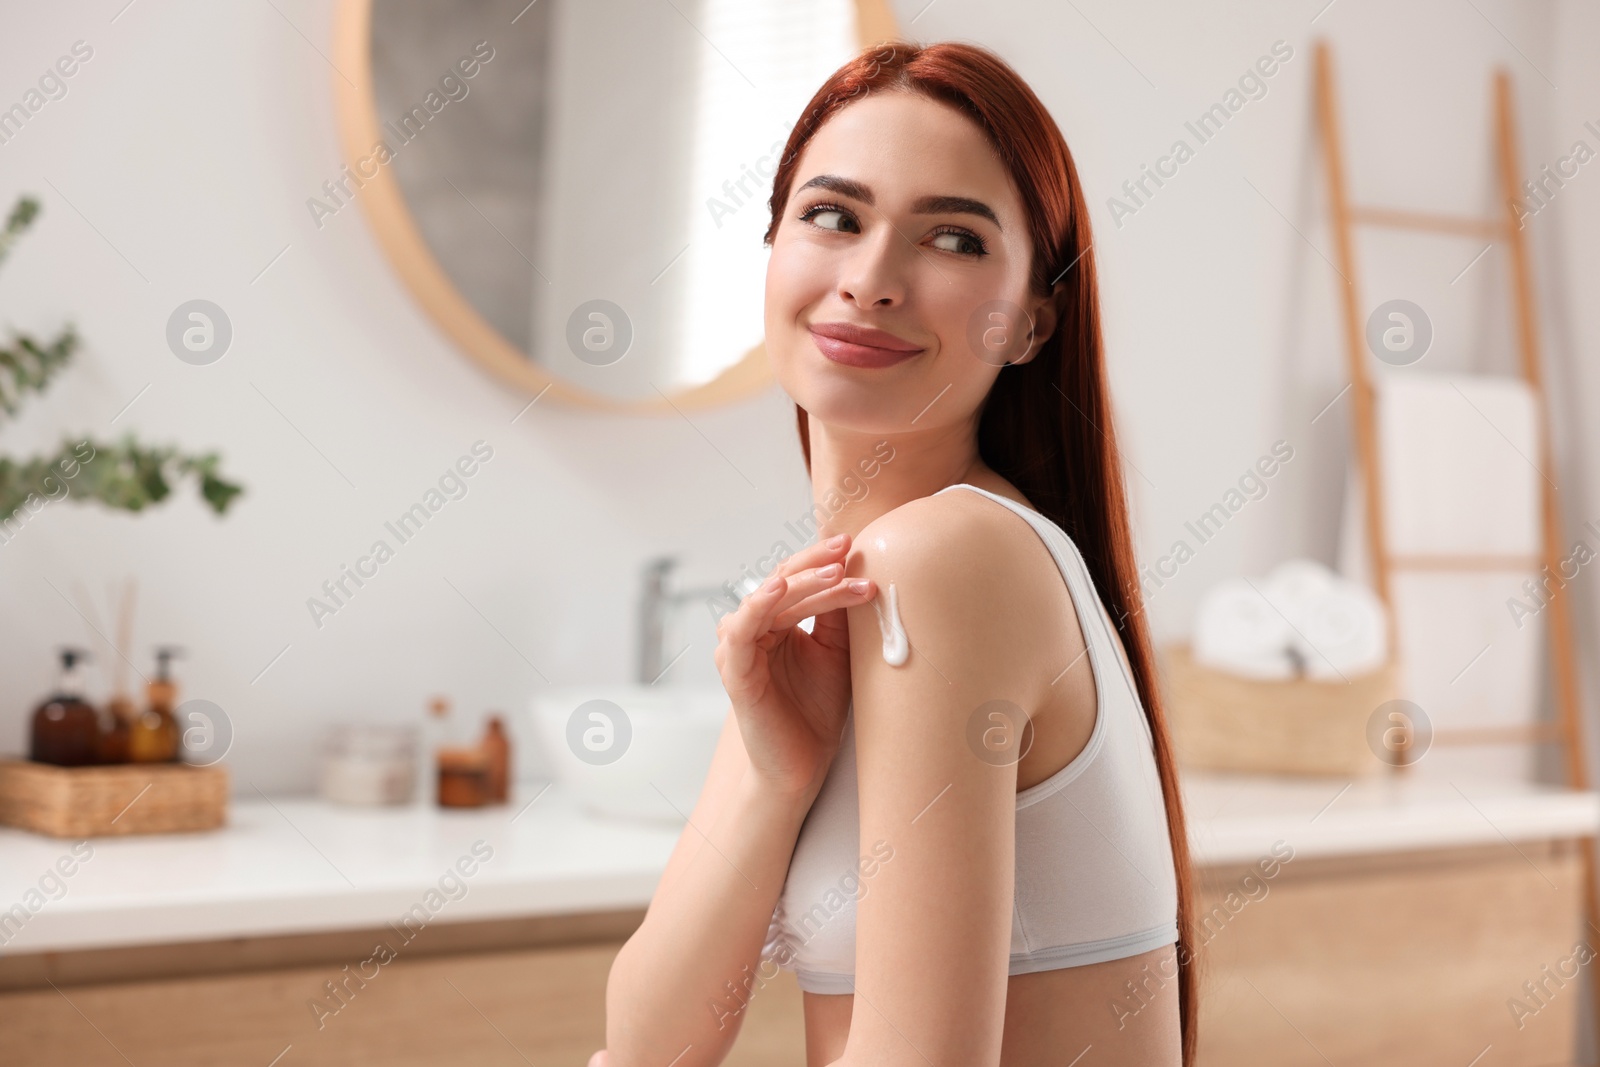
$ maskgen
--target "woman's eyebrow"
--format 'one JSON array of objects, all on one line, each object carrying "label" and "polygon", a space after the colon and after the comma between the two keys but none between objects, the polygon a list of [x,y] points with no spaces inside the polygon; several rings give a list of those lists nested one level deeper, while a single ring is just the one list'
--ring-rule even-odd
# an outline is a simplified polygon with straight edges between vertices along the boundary
[{"label": "woman's eyebrow", "polygon": [[1001,224],[992,209],[982,202],[971,198],[956,196],[931,196],[921,198],[912,205],[913,212],[920,214],[944,214],[955,213],[972,214],[985,218],[1001,229]]},{"label": "woman's eyebrow", "polygon": [[[966,197],[944,195],[922,197],[913,203],[912,212],[919,214],[971,214],[987,219],[998,228],[1003,229],[994,211],[981,201]],[[815,187],[830,190],[860,201],[870,206],[875,203],[873,194],[869,187],[858,181],[837,175],[820,174],[803,183],[796,192]]]}]

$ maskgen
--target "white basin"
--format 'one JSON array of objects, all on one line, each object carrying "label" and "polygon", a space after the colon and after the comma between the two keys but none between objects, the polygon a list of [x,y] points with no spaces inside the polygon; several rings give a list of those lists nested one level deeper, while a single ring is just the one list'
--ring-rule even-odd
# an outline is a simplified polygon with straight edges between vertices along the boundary
[{"label": "white basin", "polygon": [[585,809],[597,815],[682,825],[691,812],[708,773],[715,747],[731,704],[721,686],[655,686],[625,683],[556,687],[532,697],[531,710],[536,742],[555,782],[573,793]]}]

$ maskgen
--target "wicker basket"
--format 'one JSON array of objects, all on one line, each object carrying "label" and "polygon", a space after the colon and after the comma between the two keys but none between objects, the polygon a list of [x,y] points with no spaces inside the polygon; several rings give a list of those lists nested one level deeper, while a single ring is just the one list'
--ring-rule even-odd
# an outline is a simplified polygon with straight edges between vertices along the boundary
[{"label": "wicker basket", "polygon": [[1392,659],[1375,671],[1349,680],[1256,680],[1220,671],[1195,662],[1187,643],[1166,646],[1162,651],[1167,713],[1179,764],[1203,770],[1354,777],[1376,773],[1387,766],[1369,744],[1368,727],[1373,711],[1398,695],[1398,663]]},{"label": "wicker basket", "polygon": [[0,760],[0,823],[62,838],[207,830],[225,823],[229,788],[228,773],[222,765],[199,766],[177,763],[62,767],[15,758]]}]

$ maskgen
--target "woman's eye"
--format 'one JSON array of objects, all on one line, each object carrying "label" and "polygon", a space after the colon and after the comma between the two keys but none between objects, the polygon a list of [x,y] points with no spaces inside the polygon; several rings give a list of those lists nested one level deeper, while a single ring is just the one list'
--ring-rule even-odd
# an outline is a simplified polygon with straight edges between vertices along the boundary
[{"label": "woman's eye", "polygon": [[852,216],[840,208],[820,206],[809,210],[801,216],[802,220],[812,223],[820,228],[842,232],[859,232],[859,228]]},{"label": "woman's eye", "polygon": [[970,234],[959,232],[946,231],[936,234],[934,238],[935,247],[955,253],[969,255],[982,255],[986,253],[986,248],[981,240]]}]

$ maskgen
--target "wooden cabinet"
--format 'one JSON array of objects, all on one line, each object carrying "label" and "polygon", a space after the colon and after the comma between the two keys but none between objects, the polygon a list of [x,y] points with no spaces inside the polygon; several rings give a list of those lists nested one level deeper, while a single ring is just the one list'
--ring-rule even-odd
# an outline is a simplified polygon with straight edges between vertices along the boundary
[{"label": "wooden cabinet", "polygon": [[[439,925],[418,932],[385,963],[373,951],[378,941],[399,942],[390,930],[0,959],[0,1060],[9,1067],[86,1067],[158,1064],[175,1067],[227,1064],[347,1067],[420,1067],[459,1063],[583,1067],[604,1041],[604,992],[611,961],[642,913],[549,920]],[[804,1067],[804,1038],[800,991],[786,971],[753,997],[737,1046],[726,1063],[740,1067]],[[550,943],[576,936],[600,937],[587,943]]]},{"label": "wooden cabinet", "polygon": [[[1458,1067],[1475,1062],[1510,1067],[1571,1063],[1585,975],[1573,952],[1581,941],[1582,841],[1536,840],[1490,846],[1292,860],[1269,879],[1247,880],[1251,867],[1215,866],[1199,871],[1202,930],[1200,1067],[1326,1067],[1326,1063]],[[583,1067],[604,1039],[604,990],[610,962],[643,912],[429,926],[385,963],[372,961],[383,930],[0,958],[0,1061],[11,1067],[254,1064],[405,1067],[455,1063]],[[730,1063],[739,1067],[801,1067],[805,1061],[801,992],[786,971],[755,996]]]},{"label": "wooden cabinet", "polygon": [[[1576,945],[1597,943],[1583,933],[1581,841],[1549,840],[1403,853],[1296,859],[1254,891],[1242,883],[1249,867],[1202,869],[1200,917],[1211,920],[1203,934],[1199,1067],[1325,1067],[1330,1063],[1372,1067],[1549,1067],[1574,1063],[1577,1023],[1590,967],[1573,957]],[[1547,988],[1535,1000],[1523,982]],[[1513,1002],[1523,1002],[1533,1013],[1512,1012]]]}]

